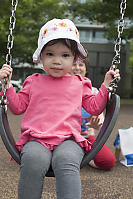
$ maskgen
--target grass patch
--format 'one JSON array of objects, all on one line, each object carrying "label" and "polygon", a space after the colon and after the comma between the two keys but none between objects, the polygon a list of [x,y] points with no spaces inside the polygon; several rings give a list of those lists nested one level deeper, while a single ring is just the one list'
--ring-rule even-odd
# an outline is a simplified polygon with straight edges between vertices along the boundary
[{"label": "grass patch", "polygon": [[133,106],[133,99],[121,99],[120,102],[122,104],[132,104]]}]

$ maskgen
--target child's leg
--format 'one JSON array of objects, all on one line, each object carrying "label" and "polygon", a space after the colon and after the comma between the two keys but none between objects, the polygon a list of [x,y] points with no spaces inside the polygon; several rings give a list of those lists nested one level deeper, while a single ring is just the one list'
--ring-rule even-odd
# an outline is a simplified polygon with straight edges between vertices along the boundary
[{"label": "child's leg", "polygon": [[21,159],[20,174],[20,178],[18,188],[18,199],[41,199],[42,191],[44,182],[44,178],[47,171],[50,165],[52,155],[51,151],[42,145],[38,142],[34,141],[31,141],[24,145],[24,146],[21,153]]},{"label": "child's leg", "polygon": [[[115,164],[116,160],[114,155],[110,149],[109,149],[105,144],[102,148],[97,154],[94,158],[94,162],[97,167],[104,170],[108,170],[112,168]],[[96,137],[93,136],[89,136],[87,139],[92,143],[95,141]]]},{"label": "child's leg", "polygon": [[56,180],[56,184],[57,198],[60,199],[81,199],[81,189],[80,170],[80,166],[82,159],[84,155],[84,150],[73,140],[67,140],[65,141],[55,148],[53,152],[52,165],[55,174]]}]

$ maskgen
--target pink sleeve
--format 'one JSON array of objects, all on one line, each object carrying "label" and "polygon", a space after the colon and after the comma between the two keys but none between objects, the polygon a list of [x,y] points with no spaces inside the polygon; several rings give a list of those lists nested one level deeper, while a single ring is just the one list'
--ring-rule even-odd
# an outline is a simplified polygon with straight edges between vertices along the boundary
[{"label": "pink sleeve", "polygon": [[107,89],[104,85],[105,84],[102,84],[100,89],[99,90],[98,94],[92,94],[92,88],[90,80],[89,81],[86,77],[83,81],[83,94],[82,101],[83,99],[82,104],[83,108],[88,112],[93,115],[98,115],[102,113],[106,106],[108,94],[108,90]]},{"label": "pink sleeve", "polygon": [[28,77],[25,81],[23,85],[23,86],[22,90],[17,93],[16,92],[14,88],[13,87],[13,86],[8,89],[6,94],[8,102],[8,106],[13,113],[18,115],[24,113],[29,103],[29,97],[30,91],[31,81],[32,81],[31,77]]}]

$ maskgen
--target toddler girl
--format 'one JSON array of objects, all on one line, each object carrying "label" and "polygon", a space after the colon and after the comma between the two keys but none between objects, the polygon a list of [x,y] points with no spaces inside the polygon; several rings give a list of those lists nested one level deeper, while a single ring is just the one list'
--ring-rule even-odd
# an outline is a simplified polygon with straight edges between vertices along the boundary
[{"label": "toddler girl", "polygon": [[73,65],[78,59],[84,59],[87,55],[82,45],[80,44],[78,31],[73,22],[67,19],[53,19],[45,24],[40,30],[38,42],[38,47],[33,56],[33,62],[41,62],[46,73],[46,75],[37,73],[30,76],[24,82],[22,90],[16,93],[11,83],[12,70],[10,66],[6,65],[3,65],[0,71],[0,81],[9,76],[9,87],[6,94],[8,101],[8,106],[14,114],[24,114],[21,124],[21,135],[16,144],[17,147],[21,154],[20,178],[18,188],[18,199],[40,199],[42,194],[44,178],[51,164],[56,178],[57,199],[81,199],[80,165],[84,156],[91,148],[91,143],[81,135],[81,106],[92,115],[99,115],[104,109],[107,103],[108,89],[107,89],[112,79],[112,75],[120,79],[119,71],[110,70],[106,73],[104,81],[97,95],[93,95],[91,89],[92,89],[90,80],[82,78],[80,75],[69,75]]}]

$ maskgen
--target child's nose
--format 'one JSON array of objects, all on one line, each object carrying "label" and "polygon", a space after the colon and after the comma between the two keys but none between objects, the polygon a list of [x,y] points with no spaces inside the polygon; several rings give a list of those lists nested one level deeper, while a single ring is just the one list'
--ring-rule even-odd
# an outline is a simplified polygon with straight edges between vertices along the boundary
[{"label": "child's nose", "polygon": [[80,70],[79,64],[76,64],[75,68],[77,69],[75,70]]},{"label": "child's nose", "polygon": [[53,58],[55,59],[53,60],[54,62],[54,64],[61,64],[61,60],[60,57],[57,56]]}]

